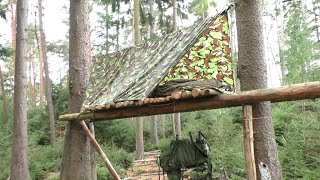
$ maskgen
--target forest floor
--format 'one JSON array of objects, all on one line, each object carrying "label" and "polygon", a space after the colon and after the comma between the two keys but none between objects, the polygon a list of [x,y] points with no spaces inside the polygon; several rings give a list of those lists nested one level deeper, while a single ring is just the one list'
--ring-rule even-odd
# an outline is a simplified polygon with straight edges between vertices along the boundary
[{"label": "forest floor", "polygon": [[145,159],[141,160],[135,160],[132,167],[128,169],[127,174],[128,180],[159,180],[159,176],[160,178],[160,180],[167,180],[167,178],[166,174],[163,174],[162,169],[158,166],[157,161],[158,158],[160,154],[160,151],[158,150],[155,151],[145,152]]}]

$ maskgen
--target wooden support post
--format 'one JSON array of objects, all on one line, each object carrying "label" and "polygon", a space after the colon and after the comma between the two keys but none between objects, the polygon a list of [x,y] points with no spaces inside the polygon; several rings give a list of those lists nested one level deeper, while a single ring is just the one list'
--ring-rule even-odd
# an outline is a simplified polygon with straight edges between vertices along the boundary
[{"label": "wooden support post", "polygon": [[85,133],[91,142],[93,146],[97,151],[104,162],[106,166],[115,180],[119,180],[121,179],[119,175],[117,173],[113,167],[111,163],[105,154],[100,146],[97,142],[87,126],[84,121],[81,121],[80,124],[82,128],[85,132]]},{"label": "wooden support post", "polygon": [[244,106],[243,107],[243,134],[244,148],[244,152],[246,164],[247,172],[247,179],[250,180],[256,180],[256,169],[254,153],[253,135],[253,131],[252,112],[252,106],[250,105],[246,105]]}]

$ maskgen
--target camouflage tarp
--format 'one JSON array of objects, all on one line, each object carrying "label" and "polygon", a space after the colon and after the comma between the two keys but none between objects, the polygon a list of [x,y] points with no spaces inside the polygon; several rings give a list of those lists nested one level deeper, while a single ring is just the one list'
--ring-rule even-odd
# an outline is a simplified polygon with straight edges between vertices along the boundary
[{"label": "camouflage tarp", "polygon": [[112,102],[131,100],[139,100],[147,97],[159,83],[169,80],[176,79],[206,79],[214,78],[224,82],[231,87],[233,86],[232,69],[232,60],[230,54],[229,40],[230,41],[227,17],[227,11],[224,11],[214,17],[204,20],[195,26],[164,36],[150,43],[146,43],[136,47],[131,47],[110,55],[105,58],[95,58],[93,61],[93,69],[91,74],[89,87],[87,89],[87,99],[85,103],[89,105],[98,104],[106,104]]}]

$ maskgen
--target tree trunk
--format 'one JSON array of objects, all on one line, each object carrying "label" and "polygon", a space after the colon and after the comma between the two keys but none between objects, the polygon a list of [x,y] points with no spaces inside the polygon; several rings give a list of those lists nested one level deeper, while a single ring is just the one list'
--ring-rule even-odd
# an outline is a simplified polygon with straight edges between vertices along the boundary
[{"label": "tree trunk", "polygon": [[[144,151],[143,132],[143,122],[142,117],[136,119],[136,159],[139,160],[143,159],[144,157]],[[134,15],[133,19],[134,33],[134,43],[136,46],[139,45],[141,40],[140,29],[139,24],[140,26],[140,0],[134,0]]]},{"label": "tree trunk", "polygon": [[166,114],[162,114],[162,138],[165,139],[166,139]]},{"label": "tree trunk", "polygon": [[34,61],[30,62],[32,63],[32,67],[33,81],[33,93],[32,100],[34,105],[36,105],[36,75],[35,66],[35,62]]},{"label": "tree trunk", "polygon": [[[157,144],[158,142],[158,136],[157,121],[158,117],[156,115],[151,117],[151,143],[153,144]],[[151,20],[149,26],[150,24],[150,31],[149,38],[152,39],[154,35],[154,18],[155,14],[154,7],[155,0],[149,0],[149,4]]]},{"label": "tree trunk", "polygon": [[0,82],[2,98],[3,108],[3,129],[6,130],[7,130],[8,126],[7,127],[8,123],[8,115],[7,104],[6,93],[4,87],[4,83],[1,67],[0,65]]},{"label": "tree trunk", "polygon": [[284,81],[286,74],[286,68],[284,59],[282,55],[283,47],[285,47],[284,40],[285,42],[284,31],[284,13],[283,2],[281,1],[279,1],[275,3],[276,5],[276,10],[280,13],[276,13],[275,19],[276,18],[277,29],[277,33],[278,37],[277,36],[278,44],[279,58],[280,62],[281,74],[281,84],[284,85]]},{"label": "tree trunk", "polygon": [[177,30],[177,1],[175,0],[172,1],[173,5],[173,28],[172,26],[174,32],[175,31]]},{"label": "tree trunk", "polygon": [[[180,113],[175,113],[177,114],[172,114],[173,131],[174,137],[174,139],[177,135],[180,140],[181,135],[181,131],[180,118]],[[173,31],[177,31],[177,1],[175,0],[172,1],[173,5]]]},{"label": "tree trunk", "polygon": [[150,13],[151,19],[149,24],[150,26],[150,39],[154,38],[155,24],[155,13],[154,8],[155,0],[149,0]]},{"label": "tree trunk", "polygon": [[153,144],[157,144],[158,142],[158,135],[157,126],[157,122],[158,116],[156,115],[152,116],[151,117],[151,143]]},{"label": "tree trunk", "polygon": [[12,57],[14,66],[15,68],[15,64],[16,50],[16,22],[14,8],[14,0],[10,0],[11,16],[11,24],[12,40],[12,54],[13,52]]},{"label": "tree trunk", "polygon": [[140,0],[134,0],[134,13],[133,22],[134,30],[133,28],[134,32],[134,42],[135,46],[139,45],[141,43],[141,39],[140,24]]},{"label": "tree trunk", "polygon": [[27,88],[27,68],[26,64],[27,60],[28,29],[27,30],[28,8],[28,0],[17,0],[17,17],[16,56],[15,62],[14,91],[14,114],[13,137],[13,145],[11,165],[10,174],[10,180],[30,179],[28,167],[27,144]]},{"label": "tree trunk", "polygon": [[[89,5],[87,0],[70,0],[70,26],[69,35],[70,39],[69,50],[69,91],[68,108],[69,112],[79,112],[82,104],[85,99],[85,91],[89,80],[88,67],[88,59],[89,21]],[[60,180],[79,179],[84,179],[88,180],[92,178],[91,167],[91,151],[90,142],[80,126],[79,122],[72,122],[67,124],[63,154],[62,159]]]},{"label": "tree trunk", "polygon": [[[110,53],[109,52],[109,19],[108,22],[106,19],[105,21],[106,35],[106,43],[105,41],[106,45],[105,43],[106,54]],[[105,9],[106,13],[106,17],[110,16],[109,15],[108,8],[109,10],[109,6],[107,3]]]},{"label": "tree trunk", "polygon": [[176,126],[175,121],[175,116],[173,112],[171,115],[171,117],[172,129],[173,139],[175,139],[176,133],[176,129],[175,124]]},{"label": "tree trunk", "polygon": [[144,148],[143,131],[143,117],[139,117],[137,118],[136,119],[136,158],[137,160],[141,160],[144,159]]},{"label": "tree trunk", "polygon": [[[259,0],[240,0],[236,5],[237,32],[238,34],[239,60],[239,71],[238,73],[241,84],[241,90],[246,91],[254,89],[261,89],[267,87],[267,70],[265,62],[262,14],[261,16],[262,8]],[[255,103],[252,108],[254,121],[253,121],[255,153],[258,179],[261,179],[261,173],[258,167],[259,164],[263,163],[267,165],[272,175],[272,179],[277,180],[282,178],[280,163],[278,159],[277,148],[274,136],[270,106],[270,102],[264,102],[262,103]]]},{"label": "tree trunk", "polygon": [[39,79],[39,93],[40,105],[41,109],[44,105],[44,101],[43,96],[44,98],[43,91],[43,66],[44,68],[43,59],[43,50],[41,46],[41,31],[39,36],[38,37],[37,27],[35,23],[35,35],[38,47],[39,57],[39,64],[40,68]]},{"label": "tree trunk", "polygon": [[174,117],[175,127],[175,133],[177,134],[175,134],[178,139],[181,139],[181,124],[180,117],[180,113],[175,113],[174,115],[175,119]]},{"label": "tree trunk", "polygon": [[43,28],[42,13],[42,0],[38,0],[38,10],[39,20],[40,40],[40,45],[39,45],[42,52],[42,57],[44,65],[45,77],[45,93],[47,104],[49,117],[50,127],[50,142],[52,146],[55,146],[56,139],[55,136],[55,122],[53,106],[52,97],[51,80],[50,82],[48,63],[46,54],[45,35]]}]

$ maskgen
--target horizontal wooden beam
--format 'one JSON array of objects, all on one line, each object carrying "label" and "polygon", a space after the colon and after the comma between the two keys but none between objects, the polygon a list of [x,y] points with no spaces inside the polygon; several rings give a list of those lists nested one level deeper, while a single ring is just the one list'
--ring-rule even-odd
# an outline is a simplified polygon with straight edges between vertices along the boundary
[{"label": "horizontal wooden beam", "polygon": [[152,115],[173,113],[194,111],[212,109],[231,107],[254,104],[255,103],[266,101],[277,102],[320,98],[320,82],[309,82],[311,83],[298,84],[269,89],[262,89],[242,92],[235,94],[223,94],[215,96],[201,97],[177,100],[167,104],[149,104],[119,108],[109,109],[101,111],[97,111],[62,115],[59,118],[60,121],[69,121],[89,119],[93,121],[105,120],[109,120],[133,117],[148,116]]}]

